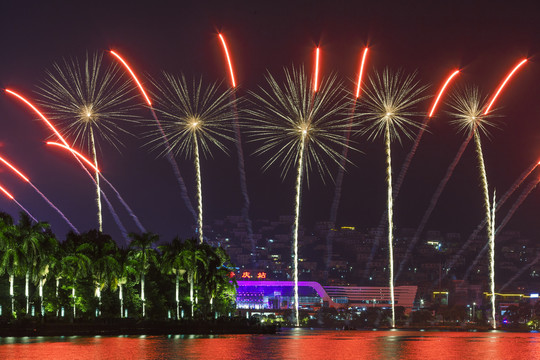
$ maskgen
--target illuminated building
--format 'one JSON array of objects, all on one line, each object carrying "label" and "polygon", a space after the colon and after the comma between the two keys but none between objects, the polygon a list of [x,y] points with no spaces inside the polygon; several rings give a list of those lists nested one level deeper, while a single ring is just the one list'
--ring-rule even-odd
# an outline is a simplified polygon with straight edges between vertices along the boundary
[{"label": "illuminated building", "polygon": [[[299,304],[301,308],[315,309],[322,307],[344,308],[355,307],[367,308],[372,307],[387,308],[390,304],[390,287],[329,286],[322,286],[318,282],[308,281],[299,281]],[[237,309],[269,310],[292,309],[294,305],[294,281],[239,280],[237,294]],[[411,312],[418,286],[396,286],[395,291],[395,305],[404,307],[406,312]],[[261,279],[263,275],[242,273],[243,278],[256,278]]]}]

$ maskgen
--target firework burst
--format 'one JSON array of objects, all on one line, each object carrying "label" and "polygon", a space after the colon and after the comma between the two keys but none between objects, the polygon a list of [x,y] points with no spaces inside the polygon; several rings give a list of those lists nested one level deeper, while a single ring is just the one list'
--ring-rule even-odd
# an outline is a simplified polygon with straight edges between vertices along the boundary
[{"label": "firework burst", "polygon": [[269,157],[263,166],[263,171],[275,165],[281,167],[281,175],[284,179],[292,169],[296,169],[295,220],[292,231],[293,240],[294,283],[296,324],[299,325],[298,306],[298,234],[302,186],[304,178],[309,182],[309,173],[315,169],[320,175],[331,175],[327,163],[334,163],[341,167],[341,160],[348,161],[339,150],[344,144],[351,149],[346,140],[346,133],[350,126],[349,121],[350,116],[347,112],[350,102],[342,86],[335,75],[320,82],[317,91],[313,91],[313,82],[308,79],[303,69],[285,69],[285,81],[282,85],[270,74],[266,75],[267,87],[260,87],[260,93],[250,92],[255,106],[245,110],[251,122],[248,132],[253,140],[261,144],[254,153]]},{"label": "firework burst", "polygon": [[[489,196],[489,189],[480,136],[482,133],[489,138],[489,128],[496,126],[489,118],[492,116],[486,112],[485,101],[480,94],[478,89],[469,87],[452,95],[450,106],[453,110],[449,113],[455,119],[451,121],[456,125],[459,131],[463,131],[474,138],[479,166],[485,213],[487,221],[486,223],[488,240],[490,245],[490,251],[489,255],[490,261],[490,288],[494,289],[494,246],[495,236],[492,209]],[[492,295],[493,320],[492,325],[496,329],[495,313],[494,311],[495,301],[494,290]]]},{"label": "firework burst", "polygon": [[390,275],[389,279],[392,310],[392,328],[395,324],[394,278],[393,239],[393,202],[392,179],[391,150],[391,142],[396,139],[401,143],[402,136],[412,138],[414,128],[420,128],[420,124],[410,119],[420,114],[412,110],[414,106],[426,98],[423,94],[426,88],[418,83],[415,74],[406,76],[400,72],[393,73],[386,68],[382,73],[378,73],[370,78],[370,85],[365,91],[362,114],[364,127],[360,132],[365,134],[372,140],[380,136],[384,136],[387,167],[386,173],[387,177],[387,208],[388,230],[389,264]]},{"label": "firework burst", "polygon": [[[39,89],[42,105],[49,110],[49,119],[60,121],[62,132],[73,139],[73,143],[88,149],[92,154],[94,163],[98,168],[98,160],[97,149],[102,141],[108,142],[118,149],[121,143],[118,139],[118,133],[130,134],[122,125],[131,122],[136,122],[136,116],[129,114],[135,105],[132,101],[135,95],[128,81],[123,80],[122,75],[115,64],[108,66],[102,66],[102,55],[96,54],[92,56],[87,55],[84,61],[80,62],[76,59],[64,59],[62,63],[53,64],[52,70],[46,72],[46,77]],[[99,172],[95,171],[95,175],[99,230],[102,231],[101,199],[100,192],[100,179]]]},{"label": "firework burst", "polygon": [[171,151],[175,156],[182,155],[193,160],[196,173],[198,214],[197,225],[199,243],[203,243],[203,222],[202,189],[200,161],[201,154],[206,157],[213,155],[210,148],[214,147],[221,151],[228,153],[225,141],[234,141],[231,124],[235,114],[229,109],[239,101],[232,97],[233,89],[222,90],[217,82],[206,86],[201,78],[188,83],[184,76],[178,77],[165,73],[163,73],[163,81],[152,81],[157,88],[156,101],[156,109],[161,115],[161,120],[162,129],[152,129],[148,135],[151,139],[149,143],[155,150],[162,147],[166,138],[170,146],[160,151],[163,156]]}]

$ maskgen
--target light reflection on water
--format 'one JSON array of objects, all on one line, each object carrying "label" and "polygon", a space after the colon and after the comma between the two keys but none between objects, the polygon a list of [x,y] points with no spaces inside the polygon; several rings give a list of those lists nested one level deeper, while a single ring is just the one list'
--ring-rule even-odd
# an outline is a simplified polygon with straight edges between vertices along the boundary
[{"label": "light reflection on water", "polygon": [[67,337],[42,337],[0,338],[0,359],[133,359],[333,359],[535,359],[540,353],[540,333],[476,332],[394,331],[339,331],[298,329],[282,330],[278,335],[222,335],[200,336],[195,335],[92,337],[71,336]]}]

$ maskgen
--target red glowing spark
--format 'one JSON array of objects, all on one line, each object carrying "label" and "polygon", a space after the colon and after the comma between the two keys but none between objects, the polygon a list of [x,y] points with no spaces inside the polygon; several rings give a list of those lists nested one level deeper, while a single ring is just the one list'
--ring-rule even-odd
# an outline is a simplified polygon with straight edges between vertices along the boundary
[{"label": "red glowing spark", "polygon": [[65,140],[56,129],[44,115],[31,103],[26,99],[20,95],[13,91],[5,88],[5,92],[9,93],[15,96],[25,103],[37,113],[42,120],[46,122],[46,123],[52,130],[63,143],[67,146],[68,146],[67,142]]},{"label": "red glowing spark", "polygon": [[61,144],[56,142],[50,142],[50,141],[45,144],[50,145],[52,145],[64,148],[64,149],[68,150],[85,162],[97,172],[99,172],[99,170],[94,163],[89,160],[84,156],[77,151],[66,145]]},{"label": "red glowing spark", "polygon": [[432,117],[435,111],[437,105],[442,95],[449,84],[454,77],[460,72],[459,70],[455,70],[447,79],[442,87],[439,92],[434,102],[431,110],[428,116],[430,118]]},{"label": "red glowing spark", "polygon": [[512,76],[521,66],[527,62],[527,60],[525,57],[519,64],[514,67],[512,71],[508,74],[504,81],[502,82],[485,111],[484,114],[485,115],[489,112],[493,104],[502,90],[503,88]]},{"label": "red glowing spark", "polygon": [[360,94],[361,86],[362,82],[362,78],[364,69],[365,61],[367,57],[368,48],[366,47],[364,50],[363,55],[361,61],[360,69],[359,74],[356,93],[356,98],[358,98]]},{"label": "red glowing spark", "polygon": [[316,92],[318,91],[318,84],[319,66],[320,48],[318,47],[316,48],[315,63],[315,67],[314,82],[314,86],[313,91]]},{"label": "red glowing spark", "polygon": [[30,182],[30,180],[17,169],[6,160],[4,158],[0,157],[0,161],[2,162],[9,167],[23,179],[27,182]]},{"label": "red glowing spark", "polygon": [[14,200],[14,197],[6,190],[1,186],[0,185],[0,190],[8,197],[12,200]]},{"label": "red glowing spark", "polygon": [[118,59],[124,66],[128,71],[139,88],[149,106],[152,106],[151,100],[149,98],[142,85],[135,74],[125,60],[118,54],[115,51],[111,50],[110,53]]},{"label": "red glowing spark", "polygon": [[220,38],[224,49],[228,64],[229,68],[232,85],[233,88],[237,87],[236,86],[236,84],[233,69],[230,56],[228,50],[225,40],[222,34],[218,34]]}]

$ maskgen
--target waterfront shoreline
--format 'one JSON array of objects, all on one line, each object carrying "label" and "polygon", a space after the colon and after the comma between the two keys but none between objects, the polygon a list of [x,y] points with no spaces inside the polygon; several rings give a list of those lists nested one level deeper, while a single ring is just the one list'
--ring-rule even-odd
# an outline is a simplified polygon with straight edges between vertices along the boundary
[{"label": "waterfront shoreline", "polygon": [[0,337],[24,337],[47,336],[100,336],[143,335],[211,335],[240,334],[275,334],[278,330],[277,326],[256,324],[243,321],[194,321],[187,320],[178,322],[164,321],[126,321],[106,323],[27,323],[4,324],[0,328]]}]

